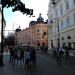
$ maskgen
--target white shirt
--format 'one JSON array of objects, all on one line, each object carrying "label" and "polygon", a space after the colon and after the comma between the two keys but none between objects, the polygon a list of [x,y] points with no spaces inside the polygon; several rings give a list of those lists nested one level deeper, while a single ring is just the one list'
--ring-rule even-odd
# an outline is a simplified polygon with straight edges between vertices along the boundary
[{"label": "white shirt", "polygon": [[26,61],[26,59],[30,59],[30,53],[31,52],[25,51],[24,55],[25,59]]}]

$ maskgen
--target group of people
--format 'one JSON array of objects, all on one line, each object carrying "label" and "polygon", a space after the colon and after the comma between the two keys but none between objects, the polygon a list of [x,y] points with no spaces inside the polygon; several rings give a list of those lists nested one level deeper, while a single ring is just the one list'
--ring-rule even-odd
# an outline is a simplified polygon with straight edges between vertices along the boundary
[{"label": "group of people", "polygon": [[22,64],[23,63],[25,67],[25,68],[29,68],[29,66],[31,63],[36,64],[36,52],[34,47],[26,46],[27,47],[14,46],[10,46],[10,55],[9,62],[13,64],[14,66],[17,61],[17,66],[20,60],[20,64]]},{"label": "group of people", "polygon": [[43,53],[47,54],[48,48],[47,46],[41,46],[40,48],[42,53]]},{"label": "group of people", "polygon": [[66,63],[69,59],[70,62],[69,51],[69,50],[67,46],[63,47],[65,48],[59,47],[55,48],[55,47],[52,48],[53,54],[53,58],[55,58],[57,63],[58,64],[62,64],[64,60],[64,56],[65,57],[65,61]]}]

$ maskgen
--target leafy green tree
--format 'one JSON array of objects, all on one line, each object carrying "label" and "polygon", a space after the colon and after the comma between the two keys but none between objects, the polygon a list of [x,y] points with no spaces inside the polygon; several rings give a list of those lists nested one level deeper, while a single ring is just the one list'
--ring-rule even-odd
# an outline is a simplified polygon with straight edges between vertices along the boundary
[{"label": "leafy green tree", "polygon": [[9,8],[7,7],[12,7],[12,11],[14,12],[15,11],[19,11],[23,13],[24,15],[26,13],[28,15],[33,15],[33,9],[25,8],[25,4],[24,4],[19,0],[0,0],[0,4],[2,5],[2,20],[1,33],[1,44],[0,57],[0,66],[3,66],[3,10],[5,7]]},{"label": "leafy green tree", "polygon": [[4,44],[6,46],[15,45],[15,38],[14,34],[12,34],[8,35],[7,37],[5,37],[4,41],[5,39]]},{"label": "leafy green tree", "polygon": [[23,3],[19,0],[1,0],[1,4],[3,8],[5,7],[9,8],[7,7],[14,7],[12,9],[13,13],[15,11],[19,11],[23,13],[24,15],[26,13],[28,15],[33,15],[33,9],[25,8],[25,4]]}]

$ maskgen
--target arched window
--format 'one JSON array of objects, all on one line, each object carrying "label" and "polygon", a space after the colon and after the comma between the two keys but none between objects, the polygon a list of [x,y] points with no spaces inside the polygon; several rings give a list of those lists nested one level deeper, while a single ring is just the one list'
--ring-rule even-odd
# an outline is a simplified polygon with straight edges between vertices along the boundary
[{"label": "arched window", "polygon": [[44,32],[43,35],[46,36],[46,32]]},{"label": "arched window", "polygon": [[51,20],[50,23],[53,23],[53,20]]},{"label": "arched window", "polygon": [[71,39],[71,36],[68,36],[67,39]]}]

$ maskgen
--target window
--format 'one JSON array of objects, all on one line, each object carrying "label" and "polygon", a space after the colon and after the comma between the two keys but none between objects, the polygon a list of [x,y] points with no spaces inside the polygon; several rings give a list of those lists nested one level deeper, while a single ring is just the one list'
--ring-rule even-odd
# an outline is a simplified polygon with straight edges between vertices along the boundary
[{"label": "window", "polygon": [[66,1],[66,10],[69,10],[69,1]]},{"label": "window", "polygon": [[39,32],[39,29],[37,29],[37,32]]},{"label": "window", "polygon": [[44,35],[42,35],[42,38],[44,38]]},{"label": "window", "polygon": [[63,13],[63,8],[61,3],[60,8],[60,15],[64,14]]},{"label": "window", "polygon": [[63,29],[64,28],[63,23],[63,19],[61,22],[61,29]]},{"label": "window", "polygon": [[71,49],[73,48],[71,47],[72,45],[70,41],[68,44],[68,48]]},{"label": "window", "polygon": [[65,48],[66,44],[67,43],[62,43],[62,47]]},{"label": "window", "polygon": [[63,40],[64,40],[64,37],[60,38]]},{"label": "window", "polygon": [[75,51],[75,42],[73,42],[73,48]]},{"label": "window", "polygon": [[55,32],[58,32],[58,24],[55,28]]},{"label": "window", "polygon": [[57,19],[58,15],[58,9],[55,9],[55,16]]},{"label": "window", "polygon": [[70,23],[70,18],[69,15],[66,19],[67,27]]},{"label": "window", "polygon": [[53,40],[51,40],[51,48],[53,48]]},{"label": "window", "polygon": [[50,17],[50,24],[52,19],[53,22],[53,14],[51,14]]},{"label": "window", "polygon": [[43,35],[46,36],[46,32],[44,32]]},{"label": "window", "polygon": [[68,36],[67,39],[71,39],[71,36]]},{"label": "window", "polygon": [[75,23],[75,12],[74,14],[74,25]]}]

